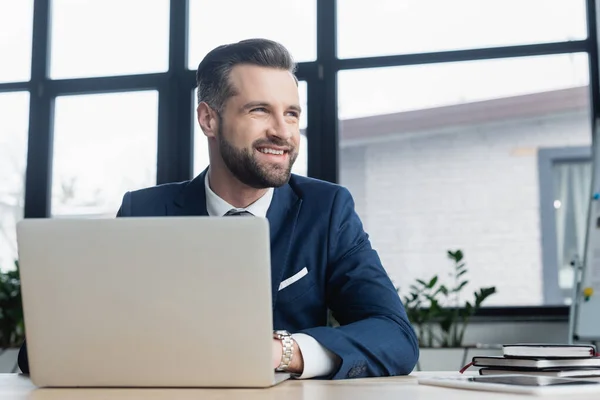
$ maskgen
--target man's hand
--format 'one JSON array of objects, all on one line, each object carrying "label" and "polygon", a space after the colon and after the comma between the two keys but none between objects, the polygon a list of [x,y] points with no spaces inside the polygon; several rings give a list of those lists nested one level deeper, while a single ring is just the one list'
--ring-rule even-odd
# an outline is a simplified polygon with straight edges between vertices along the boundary
[{"label": "man's hand", "polygon": [[[293,355],[292,360],[290,364],[288,372],[296,374],[302,374],[303,370],[303,357],[300,349],[297,345],[296,341],[293,341]],[[283,350],[283,346],[281,340],[277,339],[273,339],[273,345],[272,347],[273,351],[272,356],[273,364],[273,368],[276,369],[279,365],[281,361]]]}]

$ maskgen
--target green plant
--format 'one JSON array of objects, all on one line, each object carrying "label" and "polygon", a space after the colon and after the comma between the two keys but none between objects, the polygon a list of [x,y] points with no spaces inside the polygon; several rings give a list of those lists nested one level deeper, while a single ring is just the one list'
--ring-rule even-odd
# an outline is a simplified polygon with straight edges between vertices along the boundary
[{"label": "green plant", "polygon": [[19,270],[19,263],[15,260],[15,269],[4,272],[0,271],[0,349],[20,346],[24,339],[24,326],[21,295],[21,288]]},{"label": "green plant", "polygon": [[[410,285],[410,293],[402,298],[409,319],[417,331],[420,347],[458,347],[462,345],[465,331],[470,319],[481,306],[485,299],[496,292],[496,287],[484,287],[474,293],[474,302],[465,301],[464,307],[459,307],[460,295],[468,283],[467,270],[462,251],[448,251],[448,257],[454,262],[450,276],[452,283],[449,287],[441,283],[439,277],[435,275],[427,281],[417,279],[416,284]],[[440,328],[437,333],[436,326]]]}]

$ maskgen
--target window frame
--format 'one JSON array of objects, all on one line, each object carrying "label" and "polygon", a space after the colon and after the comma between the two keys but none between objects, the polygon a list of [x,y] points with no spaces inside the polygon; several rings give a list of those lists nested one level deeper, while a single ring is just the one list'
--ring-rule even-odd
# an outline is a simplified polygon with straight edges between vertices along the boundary
[{"label": "window frame", "polygon": [[[58,95],[100,93],[120,91],[155,90],[159,91],[157,162],[157,184],[191,179],[193,170],[193,119],[191,113],[193,102],[192,92],[195,85],[195,71],[187,69],[188,25],[189,0],[171,0],[169,27],[170,41],[168,71],[163,73],[123,76],[49,80],[49,34],[51,26],[50,2],[46,0],[34,0],[31,66],[30,81],[1,83],[0,92],[30,91],[29,127],[24,218],[45,218],[50,216],[50,199],[53,134],[54,100]],[[587,38],[583,40],[414,54],[342,59],[337,58],[336,0],[317,2],[316,18],[317,60],[298,64],[297,78],[307,82],[308,120],[306,133],[308,142],[308,176],[335,183],[339,182],[338,120],[330,116],[338,116],[337,73],[341,70],[409,65],[582,52],[588,53],[590,70],[591,131],[596,132],[596,121],[600,116],[600,103],[597,14],[595,0],[587,0]],[[567,320],[569,311],[567,306],[537,306],[533,307],[483,307],[476,318],[490,318]],[[598,133],[594,133],[593,141],[596,142]]]}]

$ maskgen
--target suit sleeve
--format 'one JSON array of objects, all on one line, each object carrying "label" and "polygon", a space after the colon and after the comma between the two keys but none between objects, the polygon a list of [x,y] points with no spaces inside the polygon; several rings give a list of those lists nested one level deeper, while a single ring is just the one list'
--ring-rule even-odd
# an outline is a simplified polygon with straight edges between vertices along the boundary
[{"label": "suit sleeve", "polygon": [[329,378],[338,379],[364,377],[406,375],[414,369],[419,356],[418,341],[399,296],[382,265],[379,257],[372,247],[354,207],[354,202],[347,189],[341,187],[334,200],[332,214],[329,226],[329,231],[327,284],[326,295],[328,305],[340,327],[316,327],[302,331],[314,338],[322,345],[340,358],[339,366]]},{"label": "suit sleeve", "polygon": [[18,353],[18,359],[17,357],[18,366],[22,373],[25,374],[30,374],[29,367],[26,341],[24,341],[21,346]]},{"label": "suit sleeve", "polygon": [[116,217],[127,217],[132,215],[131,208],[131,194],[130,192],[126,192],[123,197],[121,205],[116,215]]}]

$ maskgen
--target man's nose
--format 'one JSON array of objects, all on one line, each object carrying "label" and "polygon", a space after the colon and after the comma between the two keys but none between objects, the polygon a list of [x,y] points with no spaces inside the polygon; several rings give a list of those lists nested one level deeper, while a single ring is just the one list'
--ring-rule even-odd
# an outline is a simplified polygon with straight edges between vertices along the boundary
[{"label": "man's nose", "polygon": [[274,117],[271,122],[272,122],[267,132],[269,136],[275,136],[285,140],[289,140],[292,136],[292,132],[291,128],[282,115],[278,117]]}]

